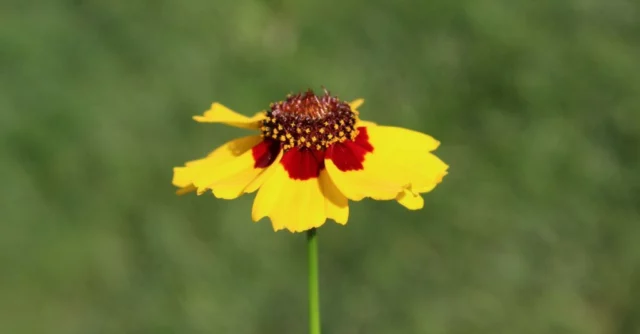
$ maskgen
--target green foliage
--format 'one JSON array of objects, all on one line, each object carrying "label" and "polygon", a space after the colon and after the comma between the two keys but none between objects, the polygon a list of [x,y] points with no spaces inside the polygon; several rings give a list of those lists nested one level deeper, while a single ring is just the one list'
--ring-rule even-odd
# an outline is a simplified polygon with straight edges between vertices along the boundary
[{"label": "green foliage", "polygon": [[367,98],[361,115],[376,122],[413,128],[432,134],[443,143],[437,153],[451,166],[450,173],[436,190],[426,196],[425,210],[410,213],[394,203],[365,201],[351,204],[351,220],[345,228],[329,223],[319,231],[323,329],[328,333],[534,333],[637,333],[640,329],[640,154],[640,5],[633,1],[505,1],[501,0],[363,1],[137,1],[8,1],[0,4],[0,173],[2,181],[0,204],[0,333],[302,333],[307,329],[305,234],[273,233],[269,222],[250,223],[251,195],[235,201],[215,200],[212,195],[176,197],[170,182],[173,167],[200,156],[243,131],[194,123],[190,116],[202,113],[214,99],[249,116],[289,92],[325,86],[343,99]]}]

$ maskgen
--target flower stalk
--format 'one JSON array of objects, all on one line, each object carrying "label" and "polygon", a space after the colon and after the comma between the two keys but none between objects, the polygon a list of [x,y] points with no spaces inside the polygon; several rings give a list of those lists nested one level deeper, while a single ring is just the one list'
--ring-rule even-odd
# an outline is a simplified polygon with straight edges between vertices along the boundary
[{"label": "flower stalk", "polygon": [[317,233],[315,227],[307,231],[308,262],[308,285],[309,293],[308,297],[309,305],[309,334],[321,334],[320,325],[320,314],[319,293],[318,260]]}]

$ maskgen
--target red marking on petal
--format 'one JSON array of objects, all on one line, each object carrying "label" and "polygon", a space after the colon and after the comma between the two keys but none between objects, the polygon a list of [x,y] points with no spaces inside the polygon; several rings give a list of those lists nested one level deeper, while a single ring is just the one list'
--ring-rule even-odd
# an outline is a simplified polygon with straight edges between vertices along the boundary
[{"label": "red marking on petal", "polygon": [[285,169],[288,173],[290,178],[296,180],[306,180],[318,177],[322,169],[324,169],[324,158],[325,152],[321,150],[314,150],[294,147],[284,153],[281,162]]},{"label": "red marking on petal", "polygon": [[347,141],[340,143],[336,143],[327,149],[326,159],[331,159],[338,169],[342,171],[362,170],[364,168],[363,164],[366,154],[374,151],[374,148],[369,141],[366,127],[360,127],[358,130],[358,134],[354,141]]},{"label": "red marking on petal", "polygon": [[253,168],[265,168],[271,165],[274,161],[278,155],[280,150],[280,143],[272,140],[264,140],[252,148],[252,153],[255,163]]},{"label": "red marking on petal", "polygon": [[374,147],[370,143],[366,127],[359,127],[358,130],[358,135],[353,142],[354,143],[358,146],[365,150],[368,154],[369,153],[374,151]]}]

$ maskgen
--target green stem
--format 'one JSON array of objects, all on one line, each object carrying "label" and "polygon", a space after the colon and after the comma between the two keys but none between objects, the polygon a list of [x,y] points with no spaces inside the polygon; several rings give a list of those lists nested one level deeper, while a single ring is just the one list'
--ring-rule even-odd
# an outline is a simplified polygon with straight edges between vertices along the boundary
[{"label": "green stem", "polygon": [[314,228],[307,231],[308,261],[309,307],[309,334],[320,334],[320,317],[318,271],[318,253],[316,229]]}]

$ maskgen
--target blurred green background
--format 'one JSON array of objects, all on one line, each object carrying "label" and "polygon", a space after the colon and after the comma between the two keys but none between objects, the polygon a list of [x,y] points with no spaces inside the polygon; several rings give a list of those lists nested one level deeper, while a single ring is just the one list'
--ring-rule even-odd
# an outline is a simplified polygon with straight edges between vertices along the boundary
[{"label": "blurred green background", "polygon": [[1,0],[0,15],[0,333],[86,334],[90,333],[303,333],[307,330],[305,234],[274,233],[267,220],[254,225],[249,218],[253,194],[234,201],[215,200],[212,195],[177,197],[171,184],[172,169],[245,132],[190,120],[217,100],[249,116],[290,92],[325,86],[344,100],[364,97],[363,118],[431,133],[443,143],[436,153],[451,165],[450,173],[435,191],[427,195],[423,211],[409,212],[393,202],[364,201],[352,204],[350,223],[344,228],[330,222],[319,231],[322,315],[325,333],[554,333],[607,334],[640,333],[640,2],[629,0],[523,0],[335,1],[305,2],[289,0],[183,1]]}]

